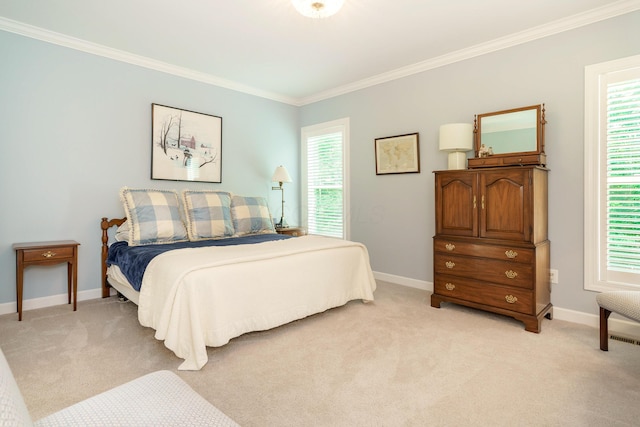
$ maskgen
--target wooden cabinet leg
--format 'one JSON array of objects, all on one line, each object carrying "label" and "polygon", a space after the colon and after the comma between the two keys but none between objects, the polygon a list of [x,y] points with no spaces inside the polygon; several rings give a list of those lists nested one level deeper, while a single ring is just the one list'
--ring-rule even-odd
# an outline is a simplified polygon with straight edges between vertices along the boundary
[{"label": "wooden cabinet leg", "polygon": [[76,311],[77,309],[77,296],[78,276],[77,253],[77,249],[76,247],[76,251],[74,254],[74,260],[72,268],[73,274],[72,273],[73,301],[73,310]]},{"label": "wooden cabinet leg", "polygon": [[22,319],[22,310],[23,288],[23,264],[19,254],[17,252],[16,261],[16,287],[17,305],[17,309],[19,320],[20,322]]},{"label": "wooden cabinet leg", "polygon": [[431,297],[431,307],[438,308],[440,308],[442,300],[436,296],[432,294]]},{"label": "wooden cabinet leg", "polygon": [[529,332],[538,333],[540,332],[540,328],[541,320],[536,318],[531,319],[527,319],[519,318],[518,320],[524,321],[523,322],[525,326],[525,330]]},{"label": "wooden cabinet leg", "polygon": [[68,304],[71,304],[72,290],[72,283],[73,267],[73,263],[68,261],[67,266],[67,271],[68,291]]}]

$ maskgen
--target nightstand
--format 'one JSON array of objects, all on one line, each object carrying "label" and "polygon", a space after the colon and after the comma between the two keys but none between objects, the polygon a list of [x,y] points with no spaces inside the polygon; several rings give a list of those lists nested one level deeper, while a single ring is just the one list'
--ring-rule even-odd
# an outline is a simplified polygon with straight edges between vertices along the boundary
[{"label": "nightstand", "polygon": [[288,235],[296,237],[303,236],[307,234],[307,230],[305,228],[299,227],[287,227],[285,228],[276,228],[276,233],[281,234]]},{"label": "nightstand", "polygon": [[76,311],[77,307],[77,256],[79,243],[72,240],[67,240],[63,241],[34,242],[26,243],[17,243],[12,246],[16,253],[16,280],[17,302],[17,309],[20,322],[22,318],[23,278],[24,268],[34,265],[52,265],[66,262],[68,265],[67,273],[68,285],[68,303],[71,303],[73,293],[73,310]]}]

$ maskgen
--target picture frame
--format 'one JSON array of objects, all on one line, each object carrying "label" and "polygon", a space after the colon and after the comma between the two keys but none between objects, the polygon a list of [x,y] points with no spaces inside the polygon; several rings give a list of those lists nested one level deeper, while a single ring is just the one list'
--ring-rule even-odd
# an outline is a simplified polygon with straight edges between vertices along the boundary
[{"label": "picture frame", "polygon": [[419,142],[419,133],[411,133],[407,134],[380,138],[375,139],[376,175],[415,173],[420,173]]},{"label": "picture frame", "polygon": [[153,103],[152,108],[152,142],[151,165],[151,179],[158,180],[188,181],[216,183],[222,183],[222,118],[217,116]]}]

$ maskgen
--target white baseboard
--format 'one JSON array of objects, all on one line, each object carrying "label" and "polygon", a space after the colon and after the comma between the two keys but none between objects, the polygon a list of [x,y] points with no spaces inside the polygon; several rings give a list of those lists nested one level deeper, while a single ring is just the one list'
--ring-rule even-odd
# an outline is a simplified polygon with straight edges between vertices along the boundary
[{"label": "white baseboard", "polygon": [[[560,320],[567,321],[592,327],[599,328],[599,315],[576,311],[555,306],[553,308],[553,318]],[[630,321],[620,317],[613,313],[609,319],[608,325],[609,327],[609,332],[618,335],[640,339],[640,323]],[[379,272],[374,272],[374,277],[379,280],[391,283],[423,290],[433,293],[433,283]]]},{"label": "white baseboard", "polygon": [[401,276],[393,275],[385,273],[378,272],[374,272],[374,278],[382,281],[405,286],[419,289],[431,292],[433,292],[433,283],[431,282],[408,278]]},{"label": "white baseboard", "polygon": [[[640,340],[640,323],[631,321],[612,313],[608,321],[608,325],[609,333],[626,337],[632,337]],[[575,311],[554,306],[553,311],[553,317],[557,319],[585,325],[590,326],[595,328],[599,328],[599,315]]]},{"label": "white baseboard", "polygon": [[[59,305],[68,304],[68,295],[65,293],[50,296],[23,300],[23,317],[25,311]],[[83,291],[79,291],[77,295],[78,301],[102,298],[101,288]],[[16,300],[12,302],[0,304],[0,315],[12,313],[17,313],[17,305]]]},{"label": "white baseboard", "polygon": [[[553,317],[557,319],[599,328],[599,316],[593,314],[581,312],[554,306],[553,311]],[[622,336],[640,339],[640,323],[633,322],[616,316],[614,312],[609,319],[609,331]],[[423,290],[429,292],[433,292],[433,282],[424,281],[380,272],[374,272],[375,279],[395,284]],[[52,296],[23,300],[23,311],[52,306],[67,304],[68,300],[67,293]],[[79,301],[101,298],[101,288],[77,292]],[[8,303],[0,304],[0,315],[12,313],[17,313],[16,301]]]}]

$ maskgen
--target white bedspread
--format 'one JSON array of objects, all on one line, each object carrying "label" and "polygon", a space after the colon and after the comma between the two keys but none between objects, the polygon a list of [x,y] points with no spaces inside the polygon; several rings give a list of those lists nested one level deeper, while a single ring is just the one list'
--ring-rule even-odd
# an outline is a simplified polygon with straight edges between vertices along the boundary
[{"label": "white bedspread", "polygon": [[368,253],[365,246],[358,243],[320,236],[305,236],[290,239],[250,245],[183,249],[166,252],[151,261],[143,278],[139,302],[138,316],[141,324],[156,329],[155,337],[160,340],[179,357],[185,359],[178,370],[200,370],[208,361],[206,346],[223,346],[231,339],[247,332],[265,330],[338,306],[355,299],[372,300],[376,284],[370,267]]}]

